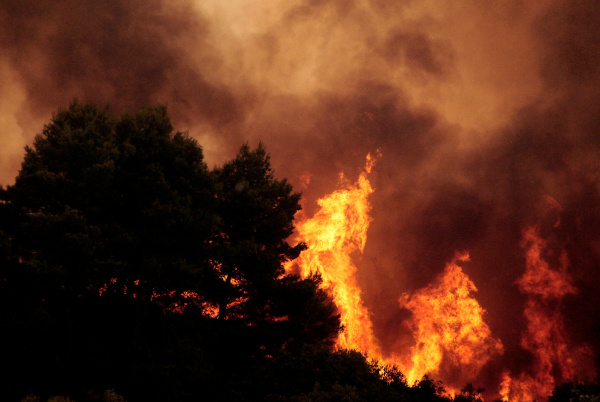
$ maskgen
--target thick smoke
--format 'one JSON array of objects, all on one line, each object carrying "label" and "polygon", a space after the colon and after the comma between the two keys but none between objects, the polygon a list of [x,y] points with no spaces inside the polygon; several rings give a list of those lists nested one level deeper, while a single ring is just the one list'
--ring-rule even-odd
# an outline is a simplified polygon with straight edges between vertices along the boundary
[{"label": "thick smoke", "polygon": [[191,3],[180,1],[164,2],[160,0],[140,1],[103,0],[91,3],[75,1],[9,1],[0,4],[0,36],[2,75],[2,101],[5,106],[0,113],[12,126],[4,127],[2,137],[10,146],[11,153],[2,150],[2,182],[10,181],[16,170],[14,157],[22,151],[18,148],[31,141],[32,136],[57,108],[67,106],[73,98],[100,103],[108,103],[119,113],[132,110],[151,103],[169,104],[172,114],[181,125],[201,124],[211,127],[223,127],[241,119],[244,101],[238,93],[234,94],[228,83],[218,76],[223,55],[209,37],[212,23],[202,16]]},{"label": "thick smoke", "polygon": [[[382,156],[373,173],[373,221],[358,273],[382,348],[389,352],[409,346],[412,341],[403,323],[410,313],[400,309],[397,297],[428,285],[457,251],[469,251],[472,259],[462,267],[479,289],[476,297],[488,312],[487,320],[494,335],[501,339],[506,350],[477,380],[494,391],[503,368],[519,373],[531,360],[518,344],[526,324],[523,314],[526,298],[515,283],[526,269],[521,239],[525,228],[539,223],[541,234],[557,249],[566,248],[571,264],[568,270],[579,293],[565,298],[566,330],[574,345],[588,345],[599,355],[600,343],[595,335],[600,327],[600,287],[594,279],[600,267],[600,88],[600,9],[595,1],[483,2],[309,0],[257,2],[247,1],[104,1],[6,1],[0,4],[0,182],[12,182],[26,146],[58,107],[68,105],[72,98],[110,104],[119,112],[158,102],[167,104],[178,129],[187,130],[203,144],[209,163],[218,163],[232,156],[241,143],[264,141],[272,157],[278,176],[287,176],[305,195],[306,213],[314,213],[316,199],[334,190],[338,171],[355,176],[367,153],[380,149]],[[300,179],[309,173],[312,182],[304,188]]]}]

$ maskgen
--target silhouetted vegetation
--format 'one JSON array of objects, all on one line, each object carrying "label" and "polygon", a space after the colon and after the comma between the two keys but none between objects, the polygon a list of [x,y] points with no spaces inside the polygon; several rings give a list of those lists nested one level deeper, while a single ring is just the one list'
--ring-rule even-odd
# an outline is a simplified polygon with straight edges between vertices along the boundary
[{"label": "silhouetted vegetation", "polygon": [[[188,400],[351,401],[445,401],[442,384],[427,378],[410,387],[396,367],[381,367],[356,351],[333,351],[333,342],[341,327],[335,307],[319,287],[319,276],[304,279],[284,273],[283,262],[296,258],[305,246],[288,244],[300,197],[286,181],[274,178],[265,148],[242,146],[235,159],[211,170],[205,164],[201,147],[185,133],[174,133],[165,107],[149,107],[117,119],[107,109],[74,101],[67,110],[58,111],[27,152],[14,184],[0,190],[0,327],[3,333],[2,362],[7,371],[0,393],[0,399],[30,401],[184,401]],[[455,400],[478,401],[480,391],[468,386]],[[554,402],[571,391],[558,389]]]},{"label": "silhouetted vegetation", "polygon": [[549,402],[596,402],[600,401],[600,386],[597,382],[583,381],[572,381],[556,386],[551,396],[548,398]]},{"label": "silhouetted vegetation", "polygon": [[268,156],[261,144],[255,151],[244,145],[235,159],[212,171],[206,167],[200,146],[185,133],[173,133],[165,107],[152,107],[118,119],[105,109],[73,102],[68,110],[58,111],[27,152],[15,184],[2,189],[0,209],[1,323],[7,341],[3,346],[3,363],[11,369],[4,393],[12,400],[32,393],[46,399],[52,395],[66,395],[81,400],[111,388],[133,400],[185,400],[210,393],[216,399],[256,399],[269,390],[266,381],[284,351],[330,346],[340,327],[334,308],[318,287],[318,277],[303,279],[285,273],[281,263],[298,256],[304,246],[287,243],[300,196],[286,181],[273,178]]}]

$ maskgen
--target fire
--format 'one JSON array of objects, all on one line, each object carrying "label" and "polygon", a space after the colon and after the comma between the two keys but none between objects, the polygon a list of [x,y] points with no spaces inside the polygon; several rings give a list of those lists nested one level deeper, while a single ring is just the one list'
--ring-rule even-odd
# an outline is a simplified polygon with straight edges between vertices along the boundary
[{"label": "fire", "polygon": [[[329,292],[338,308],[344,329],[337,340],[337,347],[357,350],[386,364],[392,364],[402,367],[410,384],[418,381],[426,374],[436,374],[444,357],[462,374],[461,378],[472,379],[494,354],[502,353],[502,343],[491,336],[491,331],[483,321],[484,311],[470,294],[478,289],[456,263],[469,259],[467,254],[460,255],[446,267],[444,274],[433,284],[410,296],[404,295],[401,299],[401,304],[413,312],[417,344],[411,352],[410,365],[403,364],[399,356],[382,356],[379,344],[374,335],[370,315],[362,300],[360,289],[355,277],[356,268],[351,259],[351,254],[363,251],[367,238],[367,232],[370,222],[368,196],[374,192],[367,177],[372,169],[375,159],[368,155],[366,167],[361,173],[356,183],[350,185],[341,174],[342,188],[318,200],[319,210],[314,217],[297,223],[298,240],[305,242],[309,246],[293,264],[298,267],[302,276],[306,277],[315,272],[321,273],[323,281],[322,286]],[[292,270],[292,262],[285,269]]]},{"label": "fire", "polygon": [[[337,348],[358,350],[373,358],[380,358],[380,348],[374,336],[369,312],[362,301],[361,291],[355,277],[356,268],[351,259],[351,254],[363,251],[367,237],[367,231],[371,220],[369,216],[370,205],[367,198],[373,191],[367,176],[371,171],[376,159],[369,154],[365,168],[360,174],[356,183],[350,184],[341,173],[340,182],[342,188],[318,200],[319,210],[313,218],[297,223],[298,240],[306,243],[308,247],[294,263],[299,267],[301,275],[305,277],[317,271],[322,277],[322,285],[332,297],[339,311],[343,328],[337,341]],[[288,263],[287,270],[291,269],[292,265]]]},{"label": "fire", "polygon": [[[399,299],[399,305],[413,313],[409,323],[416,344],[408,350],[400,350],[384,356],[373,330],[370,313],[363,302],[360,288],[355,276],[357,268],[350,257],[363,252],[371,219],[368,198],[374,191],[367,179],[376,159],[368,155],[366,166],[355,183],[350,183],[340,173],[340,189],[318,200],[319,210],[310,220],[302,216],[296,225],[298,240],[306,243],[308,247],[296,260],[285,265],[287,271],[298,270],[304,278],[316,272],[322,276],[322,286],[332,297],[339,311],[343,328],[335,346],[339,348],[356,350],[384,364],[395,365],[403,372],[408,383],[413,385],[427,375],[440,379],[451,395],[466,384],[475,381],[486,365],[504,352],[504,345],[493,334],[484,319],[486,312],[474,297],[478,289],[458,264],[469,260],[469,253],[457,253],[454,259],[447,264],[443,272],[429,285],[410,294],[405,293]],[[593,371],[592,354],[586,344],[576,350],[568,342],[562,314],[562,299],[577,292],[568,273],[569,260],[565,251],[560,252],[549,263],[547,242],[540,236],[539,227],[533,226],[524,231],[521,245],[526,254],[526,271],[515,283],[527,298],[524,313],[527,323],[526,330],[521,339],[521,347],[534,357],[529,372],[521,372],[514,376],[506,369],[498,379],[497,395],[503,401],[521,402],[549,396],[559,381],[590,377],[589,371]],[[560,206],[555,199],[547,201],[553,210],[560,212]],[[553,228],[560,226],[559,216]]]},{"label": "fire", "polygon": [[495,355],[503,353],[502,343],[492,336],[490,329],[484,321],[485,311],[471,295],[478,290],[474,284],[462,270],[457,262],[469,260],[468,252],[457,255],[445,268],[444,272],[431,284],[411,295],[404,294],[399,300],[401,306],[412,311],[414,332],[417,343],[411,350],[411,365],[405,368],[405,374],[408,382],[412,384],[421,379],[424,375],[439,374],[442,360],[444,360],[446,370],[450,369],[460,379],[472,380],[489,360]]},{"label": "fire", "polygon": [[527,329],[521,340],[521,346],[533,354],[532,374],[523,373],[516,379],[508,379],[509,391],[504,393],[512,401],[534,400],[536,396],[541,397],[549,396],[557,383],[574,378],[577,373],[574,362],[575,356],[570,351],[562,313],[562,301],[565,296],[576,294],[577,290],[573,285],[568,272],[569,261],[565,250],[561,251],[557,262],[558,266],[553,269],[543,257],[548,248],[547,242],[541,238],[538,226],[531,226],[523,232],[522,247],[526,249],[526,270],[516,283],[521,291],[528,296],[524,313],[527,321]]},{"label": "fire", "polygon": [[502,401],[507,402],[509,401],[509,395],[511,387],[511,379],[510,374],[507,370],[502,373],[502,380],[500,384],[500,388],[499,393]]}]

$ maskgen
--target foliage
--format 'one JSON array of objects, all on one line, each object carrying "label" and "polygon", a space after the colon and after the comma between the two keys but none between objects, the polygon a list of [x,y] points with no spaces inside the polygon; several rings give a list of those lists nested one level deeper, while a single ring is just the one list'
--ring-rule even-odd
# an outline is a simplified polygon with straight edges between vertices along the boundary
[{"label": "foliage", "polygon": [[600,384],[596,382],[582,381],[570,381],[563,384],[556,386],[551,396],[548,398],[549,402],[596,402],[600,401]]},{"label": "foliage", "polygon": [[[98,396],[99,397],[92,396],[89,400],[96,400],[99,402],[126,402],[126,400],[123,396],[119,394],[113,389],[106,389],[103,394],[102,397]],[[60,396],[53,396],[49,398],[48,397],[47,402],[74,402],[70,397]],[[36,395],[28,395],[20,399],[20,402],[40,402],[40,397]]]},{"label": "foliage", "polygon": [[126,402],[125,398],[117,393],[114,389],[108,389],[103,392],[104,401],[107,402]]},{"label": "foliage", "polygon": [[67,396],[68,397],[60,396],[54,396],[50,398],[49,397],[48,402],[74,402]]},{"label": "foliage", "polygon": [[[0,189],[0,321],[8,342],[2,346],[3,362],[12,368],[8,381],[14,385],[7,396],[11,400],[34,392],[43,398],[63,394],[79,400],[102,389],[114,389],[135,400],[188,399],[205,387],[228,386],[247,374],[243,370],[268,370],[274,355],[297,344],[329,344],[340,328],[334,308],[318,288],[318,278],[306,279],[285,275],[282,263],[297,256],[305,246],[288,244],[300,195],[284,180],[275,179],[263,145],[253,150],[245,144],[233,160],[211,171],[205,164],[201,147],[187,133],[174,132],[165,107],[149,107],[117,119],[108,109],[74,101],[68,109],[58,111],[26,151],[22,167],[13,185]],[[216,318],[211,314],[212,308],[220,309]]]}]

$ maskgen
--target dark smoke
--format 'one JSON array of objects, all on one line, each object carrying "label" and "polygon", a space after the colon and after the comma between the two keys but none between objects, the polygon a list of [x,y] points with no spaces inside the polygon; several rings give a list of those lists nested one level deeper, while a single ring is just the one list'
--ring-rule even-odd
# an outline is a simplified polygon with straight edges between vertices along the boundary
[{"label": "dark smoke", "polygon": [[[217,49],[212,49],[206,37],[211,24],[195,12],[190,4],[178,1],[165,4],[161,1],[129,1],[105,0],[89,3],[68,0],[59,2],[19,1],[7,1],[1,10],[4,28],[2,34],[3,53],[23,76],[31,107],[41,111],[55,108],[71,98],[79,96],[95,102],[109,102],[118,109],[129,109],[152,102],[173,102],[172,111],[179,116],[194,113],[216,124],[239,118],[239,104],[224,84],[215,85],[208,82],[205,72],[218,67],[219,57]],[[196,45],[205,71],[199,71],[192,66],[188,46]]]},{"label": "dark smoke", "polygon": [[219,2],[101,0],[94,2],[6,1],[0,4],[0,119],[4,149],[0,151],[3,184],[13,181],[24,147],[57,107],[67,105],[72,98],[110,104],[119,112],[158,102],[167,104],[178,128],[188,129],[203,145],[210,164],[229,158],[243,142],[265,142],[279,176],[286,176],[301,189],[299,176],[310,171],[311,183],[304,191],[307,214],[316,211],[316,199],[334,190],[339,171],[354,179],[367,153],[380,149],[382,156],[373,173],[373,221],[358,273],[384,351],[408,348],[412,341],[403,323],[409,315],[398,307],[398,295],[426,286],[458,250],[470,251],[471,259],[463,268],[480,290],[475,296],[488,312],[487,320],[495,336],[501,338],[506,351],[476,380],[493,393],[503,367],[519,374],[532,360],[520,348],[525,297],[514,283],[525,270],[524,251],[520,245],[523,228],[537,223],[555,249],[566,248],[571,262],[569,272],[579,292],[565,299],[566,329],[574,346],[587,344],[600,356],[600,286],[595,279],[600,269],[600,48],[600,9],[595,1],[564,1],[487,3],[457,2],[317,1],[273,2],[267,6],[241,0],[226,6]]}]

